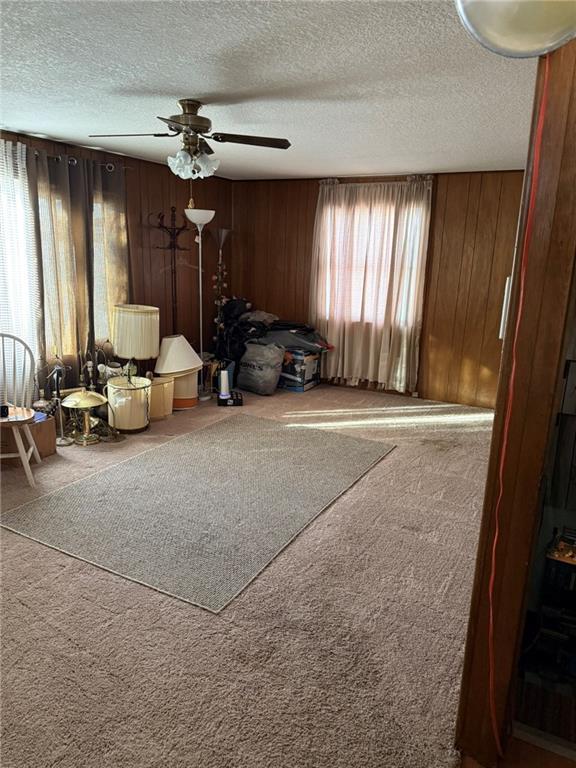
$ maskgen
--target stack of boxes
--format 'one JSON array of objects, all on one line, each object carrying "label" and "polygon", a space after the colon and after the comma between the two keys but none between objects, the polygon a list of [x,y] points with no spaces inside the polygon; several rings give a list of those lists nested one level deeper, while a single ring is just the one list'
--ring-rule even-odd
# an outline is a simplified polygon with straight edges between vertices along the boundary
[{"label": "stack of boxes", "polygon": [[284,389],[295,392],[304,392],[320,384],[321,353],[317,352],[312,352],[300,349],[294,349],[292,350],[286,350],[278,387]]}]

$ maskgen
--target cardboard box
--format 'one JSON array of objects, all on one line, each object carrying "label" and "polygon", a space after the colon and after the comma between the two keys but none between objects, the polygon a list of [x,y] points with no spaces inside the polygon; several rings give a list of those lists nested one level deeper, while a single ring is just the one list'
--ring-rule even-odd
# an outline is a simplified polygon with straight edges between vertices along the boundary
[{"label": "cardboard box", "polygon": [[[35,415],[35,420],[29,426],[41,458],[45,458],[50,455],[56,453],[56,437],[55,420],[53,416],[46,416],[46,414],[37,412]],[[1,453],[12,453],[17,452],[17,449],[11,428],[4,426],[0,430],[0,435]],[[20,465],[20,458],[2,459],[2,461],[10,465]],[[23,439],[25,447],[28,448],[28,443],[24,435]]]},{"label": "cardboard box", "polygon": [[320,372],[321,354],[308,352],[304,350],[286,350],[278,386],[280,388],[295,392],[304,392],[316,386],[320,383]]}]

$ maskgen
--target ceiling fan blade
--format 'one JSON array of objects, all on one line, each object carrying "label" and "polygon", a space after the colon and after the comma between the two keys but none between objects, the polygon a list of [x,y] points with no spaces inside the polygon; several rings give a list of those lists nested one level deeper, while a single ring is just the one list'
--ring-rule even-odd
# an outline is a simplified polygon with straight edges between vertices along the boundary
[{"label": "ceiling fan blade", "polygon": [[199,140],[199,146],[200,150],[206,154],[210,155],[214,153],[214,150],[213,150],[205,139],[200,137]]},{"label": "ceiling fan blade", "polygon": [[244,135],[225,133],[214,133],[206,138],[219,142],[226,143],[234,143],[274,148],[283,149],[288,149],[291,145],[287,139]]},{"label": "ceiling fan blade", "polygon": [[172,119],[159,116],[156,117],[166,124],[174,132],[179,134],[183,132],[186,133],[193,133],[189,127],[174,121]]},{"label": "ceiling fan blade", "polygon": [[174,133],[129,133],[127,134],[93,134],[89,135],[90,138],[103,137],[122,137],[145,136],[164,137],[168,137],[178,135]]}]

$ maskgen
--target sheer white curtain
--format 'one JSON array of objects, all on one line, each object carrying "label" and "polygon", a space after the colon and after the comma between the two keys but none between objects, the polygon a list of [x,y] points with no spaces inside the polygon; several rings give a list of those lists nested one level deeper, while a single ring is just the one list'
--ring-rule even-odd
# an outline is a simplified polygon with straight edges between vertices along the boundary
[{"label": "sheer white curtain", "polygon": [[430,215],[432,180],[352,184],[327,183],[321,185],[316,215],[311,283],[311,321],[336,348],[327,355],[324,376],[354,385],[362,381],[375,383],[381,388],[405,392],[416,391],[425,271]]},{"label": "sheer white curtain", "polygon": [[37,362],[41,355],[41,325],[42,321],[41,282],[37,264],[37,248],[34,211],[31,204],[27,168],[27,148],[23,143],[0,140],[0,331],[13,334],[24,340],[32,350]]}]

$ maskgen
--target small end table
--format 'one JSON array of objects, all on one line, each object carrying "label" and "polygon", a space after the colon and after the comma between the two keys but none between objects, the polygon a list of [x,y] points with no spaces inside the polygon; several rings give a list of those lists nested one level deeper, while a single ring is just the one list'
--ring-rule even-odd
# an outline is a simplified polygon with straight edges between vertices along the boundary
[{"label": "small end table", "polygon": [[[30,464],[30,459],[33,454],[36,463],[41,463],[41,458],[36,445],[29,425],[34,422],[34,410],[30,408],[10,406],[8,416],[4,418],[0,418],[0,428],[10,428],[12,432],[17,449],[17,453],[1,453],[0,458],[20,458],[30,486],[35,487],[35,483]],[[20,430],[24,431],[29,447],[25,448]]]}]

